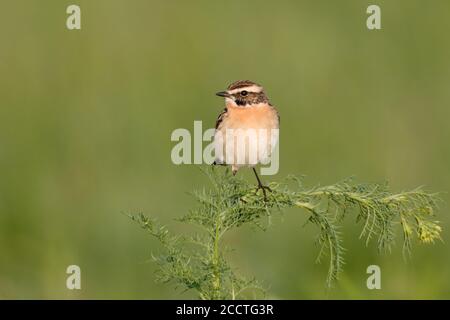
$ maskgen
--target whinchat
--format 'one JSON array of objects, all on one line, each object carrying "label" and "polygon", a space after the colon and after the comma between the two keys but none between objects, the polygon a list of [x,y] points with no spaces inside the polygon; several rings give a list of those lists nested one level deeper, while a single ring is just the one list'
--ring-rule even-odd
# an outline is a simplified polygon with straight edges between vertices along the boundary
[{"label": "whinchat", "polygon": [[262,86],[248,80],[241,80],[235,82],[228,86],[227,90],[215,94],[225,98],[225,108],[220,114],[216,122],[214,139],[215,153],[215,164],[231,166],[234,175],[239,168],[244,166],[252,168],[256,176],[258,184],[258,189],[262,189],[264,196],[266,200],[266,189],[270,191],[268,187],[263,185],[255,169],[256,164],[265,164],[269,161],[275,147],[278,142],[279,124],[280,117],[274,106],[272,106]]}]

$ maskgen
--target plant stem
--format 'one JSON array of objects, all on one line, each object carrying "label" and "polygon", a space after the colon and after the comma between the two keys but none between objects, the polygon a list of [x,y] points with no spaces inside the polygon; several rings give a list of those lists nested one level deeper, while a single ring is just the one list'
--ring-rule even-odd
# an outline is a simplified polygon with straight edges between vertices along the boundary
[{"label": "plant stem", "polygon": [[220,219],[218,215],[218,217],[216,220],[214,233],[213,240],[213,255],[212,260],[214,273],[213,274],[213,281],[212,285],[214,293],[213,297],[211,298],[216,299],[220,299],[221,285],[220,273],[219,266],[220,260],[219,262],[220,257],[219,248],[219,240],[220,236],[219,232],[220,224],[217,220]]}]

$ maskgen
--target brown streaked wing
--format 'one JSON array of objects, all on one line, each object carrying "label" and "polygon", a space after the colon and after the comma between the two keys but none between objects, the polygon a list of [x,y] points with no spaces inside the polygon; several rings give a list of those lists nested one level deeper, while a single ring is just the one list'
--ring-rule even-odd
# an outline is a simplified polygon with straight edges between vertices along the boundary
[{"label": "brown streaked wing", "polygon": [[218,128],[226,116],[227,114],[227,109],[225,108],[219,115],[216,121],[215,128],[215,129],[219,129]]}]

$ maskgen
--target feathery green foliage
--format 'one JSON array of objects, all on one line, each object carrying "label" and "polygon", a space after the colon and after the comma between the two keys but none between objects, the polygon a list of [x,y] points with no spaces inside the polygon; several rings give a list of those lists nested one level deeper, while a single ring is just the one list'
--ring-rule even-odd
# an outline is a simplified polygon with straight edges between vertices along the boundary
[{"label": "feathery green foliage", "polygon": [[329,269],[326,282],[329,288],[336,280],[343,268],[345,250],[342,243],[340,224],[347,215],[354,215],[362,227],[360,237],[368,244],[371,239],[376,240],[379,250],[390,250],[394,239],[395,227],[400,224],[403,232],[403,247],[405,253],[410,253],[413,235],[422,243],[431,243],[440,238],[441,228],[438,221],[433,220],[434,211],[437,206],[438,196],[424,191],[420,188],[411,191],[395,194],[390,192],[387,184],[358,184],[349,179],[329,186],[305,187],[301,179],[291,176],[283,183],[272,182],[269,186],[273,190],[268,195],[268,200],[264,201],[261,191],[257,192],[255,186],[218,168],[209,168],[204,170],[211,183],[211,187],[194,193],[199,205],[178,220],[185,223],[198,225],[202,231],[191,236],[174,236],[163,226],[159,226],[156,221],[141,214],[131,217],[160,242],[165,249],[164,253],[153,258],[159,266],[157,273],[158,280],[162,282],[170,282],[187,290],[194,289],[201,299],[232,299],[249,297],[249,294],[264,294],[264,288],[254,279],[246,279],[236,274],[228,263],[225,256],[227,249],[222,242],[223,236],[229,231],[245,224],[253,224],[265,230],[271,214],[292,207],[303,209],[307,214],[307,223],[315,225],[318,229],[317,243],[320,247],[317,263],[325,257],[329,258]]}]

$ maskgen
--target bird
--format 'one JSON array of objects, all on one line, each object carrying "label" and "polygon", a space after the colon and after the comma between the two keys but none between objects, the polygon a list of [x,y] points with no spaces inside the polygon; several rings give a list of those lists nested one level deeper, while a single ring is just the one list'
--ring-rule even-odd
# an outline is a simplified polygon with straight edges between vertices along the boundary
[{"label": "bird", "polygon": [[225,91],[216,92],[217,96],[225,98],[225,107],[216,120],[214,138],[215,158],[214,165],[230,165],[234,176],[241,167],[251,167],[256,177],[258,185],[257,190],[263,190],[264,200],[267,200],[266,190],[271,191],[270,187],[263,185],[254,166],[261,163],[265,164],[269,159],[278,141],[278,134],[280,119],[278,111],[270,102],[262,86],[250,80],[239,80],[230,84]]}]

